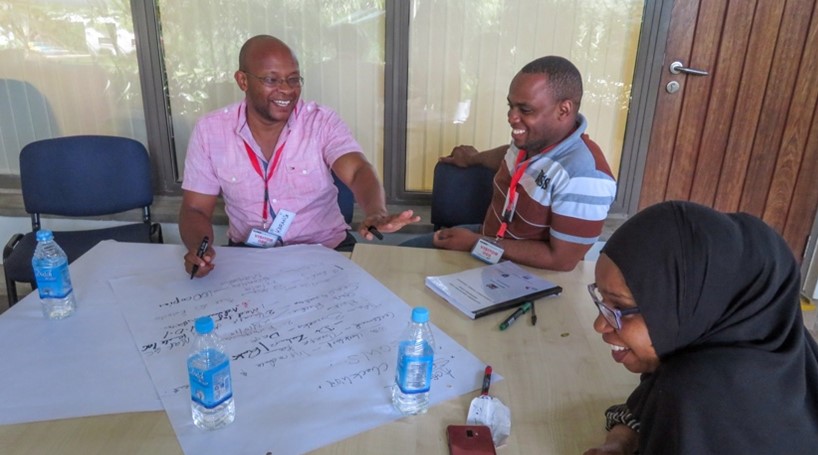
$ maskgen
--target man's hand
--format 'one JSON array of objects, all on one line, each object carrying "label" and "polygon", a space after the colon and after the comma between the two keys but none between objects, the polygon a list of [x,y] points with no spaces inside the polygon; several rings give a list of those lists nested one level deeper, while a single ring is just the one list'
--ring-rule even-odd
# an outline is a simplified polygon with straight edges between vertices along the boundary
[{"label": "man's hand", "polygon": [[433,240],[435,247],[444,249],[462,251],[471,251],[477,242],[482,236],[479,234],[467,229],[456,227],[451,228],[446,228],[435,232]]},{"label": "man's hand", "polygon": [[194,264],[199,267],[194,275],[196,277],[203,277],[210,273],[215,267],[214,261],[216,254],[215,250],[209,246],[202,258],[197,257],[197,251],[188,251],[184,257],[184,263],[185,269],[188,274],[192,272]]},{"label": "man's hand", "polygon": [[188,250],[184,257],[184,267],[189,275],[195,265],[199,265],[194,277],[204,277],[214,268],[213,261],[216,255],[211,242],[202,259],[198,257],[197,253],[203,238],[215,239],[211,222],[217,201],[217,196],[204,194],[185,190],[183,196],[179,217],[179,231],[182,242]]},{"label": "man's hand", "polygon": [[406,225],[420,221],[420,217],[414,215],[413,210],[407,210],[398,214],[382,215],[371,215],[366,217],[360,225],[358,233],[367,240],[373,240],[374,236],[369,230],[370,227],[375,227],[379,232],[388,233],[398,231]]},{"label": "man's hand", "polygon": [[479,151],[471,145],[460,145],[453,148],[453,149],[449,156],[440,157],[438,161],[449,164],[453,164],[459,167],[467,167],[475,165],[474,159],[478,155]]}]

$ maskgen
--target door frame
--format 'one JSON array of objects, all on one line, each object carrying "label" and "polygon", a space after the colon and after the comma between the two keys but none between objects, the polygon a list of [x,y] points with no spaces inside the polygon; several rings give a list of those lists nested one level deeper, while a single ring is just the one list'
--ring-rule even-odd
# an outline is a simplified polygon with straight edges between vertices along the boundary
[{"label": "door frame", "polygon": [[616,198],[610,209],[611,214],[630,216],[637,212],[640,198],[645,165],[657,101],[660,92],[658,88],[662,75],[664,58],[671,15],[675,0],[649,0],[644,3],[642,26],[638,43],[634,73],[622,151]]},{"label": "door frame", "polygon": [[811,232],[804,251],[801,266],[801,290],[803,295],[812,298],[816,288],[818,288],[818,253],[816,250],[818,247],[818,212],[816,212]]}]

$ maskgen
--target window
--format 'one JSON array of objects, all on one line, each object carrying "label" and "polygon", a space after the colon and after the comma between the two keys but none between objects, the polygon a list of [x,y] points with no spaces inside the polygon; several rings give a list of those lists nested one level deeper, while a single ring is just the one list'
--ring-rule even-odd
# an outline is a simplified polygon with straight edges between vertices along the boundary
[{"label": "window", "polygon": [[0,2],[0,174],[19,175],[19,153],[23,146],[35,140],[67,135],[94,134],[127,136],[147,144],[147,139],[130,6],[126,0],[96,0],[67,2],[50,1]]},{"label": "window", "polygon": [[227,3],[196,0],[158,0],[161,17],[165,61],[178,169],[182,169],[189,136],[197,119],[204,114],[244,98],[234,79],[240,47],[249,37],[261,34],[273,35],[287,43],[297,54],[304,82],[301,99],[313,100],[331,107],[343,118],[355,135],[368,159],[382,172],[383,128],[384,13],[383,1],[352,0],[338,1],[294,1],[280,0],[264,1],[237,0]]},{"label": "window", "polygon": [[[542,55],[561,54],[574,62],[583,74],[585,89],[581,111],[589,119],[589,134],[602,148],[616,174],[619,164],[644,1],[562,0],[413,0],[387,2],[383,0],[155,0],[154,5],[132,0],[51,1],[0,3],[0,175],[19,175],[17,157],[22,146],[36,139],[73,134],[112,134],[132,137],[146,144],[158,164],[161,192],[179,193],[188,139],[196,120],[204,114],[243,98],[233,78],[241,44],[255,34],[271,34],[287,42],[298,54],[305,83],[301,97],[328,105],[342,115],[385,182],[390,201],[419,200],[431,189],[433,164],[457,144],[471,144],[481,150],[509,142],[505,97],[512,77],[524,64]],[[163,123],[166,134],[156,133],[153,122]],[[136,44],[144,58],[137,59]]]},{"label": "window", "polygon": [[414,0],[412,4],[409,40],[408,114],[405,177],[405,191],[430,191],[434,166],[440,156],[448,155],[455,145],[468,144],[483,150],[510,143],[510,130],[506,120],[508,87],[513,77],[527,63],[544,55],[560,55],[572,61],[583,75],[584,94],[580,110],[589,120],[588,134],[602,147],[615,175],[618,171],[642,15],[642,1],[602,1],[486,0],[478,2],[466,0]]}]

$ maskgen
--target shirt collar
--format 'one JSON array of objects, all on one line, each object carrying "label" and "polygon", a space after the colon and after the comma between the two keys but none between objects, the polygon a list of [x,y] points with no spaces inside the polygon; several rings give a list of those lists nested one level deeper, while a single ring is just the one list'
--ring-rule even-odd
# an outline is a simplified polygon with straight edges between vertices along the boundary
[{"label": "shirt collar", "polygon": [[[248,126],[246,113],[247,105],[246,98],[237,104],[236,125],[235,132],[255,149],[259,148],[258,147]],[[289,118],[280,138],[278,144],[285,140],[296,123],[298,116],[304,111],[304,102],[300,97],[293,111]]]}]

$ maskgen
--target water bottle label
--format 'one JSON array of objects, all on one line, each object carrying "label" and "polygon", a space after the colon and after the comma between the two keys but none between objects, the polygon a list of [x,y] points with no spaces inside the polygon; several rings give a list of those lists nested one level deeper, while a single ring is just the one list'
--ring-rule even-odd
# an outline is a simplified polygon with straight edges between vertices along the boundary
[{"label": "water bottle label", "polygon": [[232,397],[232,388],[229,361],[225,360],[224,362],[215,367],[208,370],[201,370],[194,368],[189,368],[189,375],[192,400],[209,409],[215,408]]},{"label": "water bottle label", "polygon": [[57,298],[59,299],[64,298],[73,292],[67,261],[62,263],[53,267],[34,267],[35,278],[37,283],[40,298],[47,299]]},{"label": "water bottle label", "polygon": [[433,355],[414,356],[403,354],[403,346],[411,342],[403,342],[399,350],[396,375],[396,381],[401,391],[406,394],[424,393],[429,391],[432,379],[433,359]]}]

